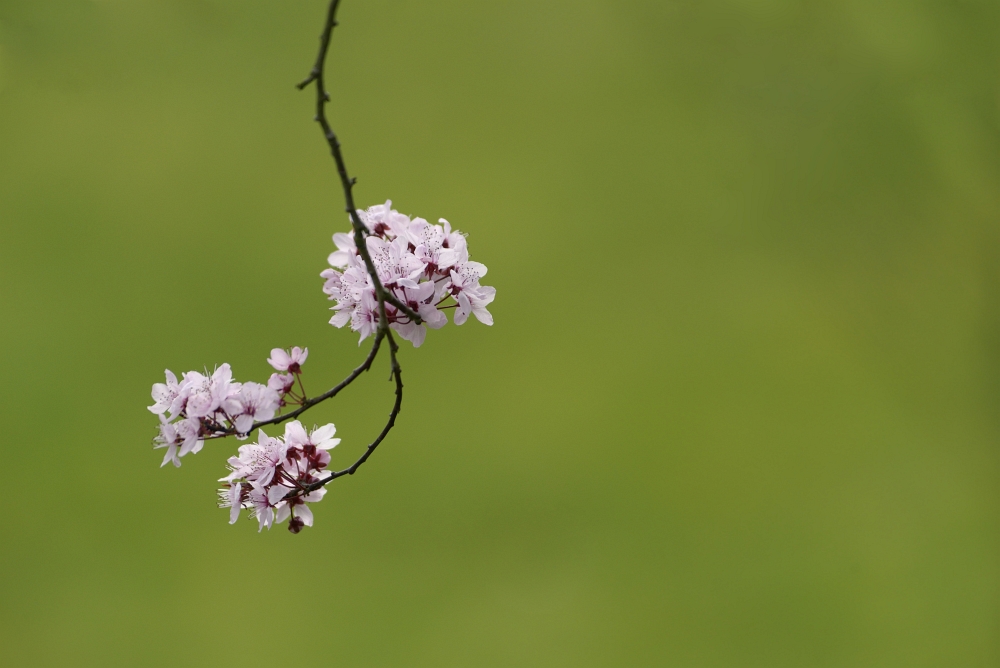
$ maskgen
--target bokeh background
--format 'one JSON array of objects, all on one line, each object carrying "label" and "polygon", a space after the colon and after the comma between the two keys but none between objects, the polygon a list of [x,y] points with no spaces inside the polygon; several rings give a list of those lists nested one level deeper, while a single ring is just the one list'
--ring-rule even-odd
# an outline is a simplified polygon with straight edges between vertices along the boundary
[{"label": "bokeh background", "polygon": [[[363,206],[391,199],[401,211],[460,226],[498,291],[494,327],[450,325],[401,355],[408,390],[398,427],[359,475],[339,481],[316,510],[317,526],[298,535],[228,521],[215,504],[215,485],[236,442],[213,443],[178,469],[159,469],[148,390],[163,374],[231,362],[238,378],[265,380],[270,347],[307,345],[307,388],[327,388],[362,359],[354,334],[331,328],[320,278],[333,233],[347,228],[333,166],[312,118],[314,93],[294,90],[314,59],[324,0],[0,0],[0,408],[5,505],[0,527],[0,666],[346,665],[351,666],[995,666],[1000,664],[1000,76],[1000,5],[990,1],[568,1],[504,2],[344,0],[331,56],[332,113]],[[384,420],[392,398],[384,359],[375,372],[307,418],[339,426],[338,464],[353,461]]]}]

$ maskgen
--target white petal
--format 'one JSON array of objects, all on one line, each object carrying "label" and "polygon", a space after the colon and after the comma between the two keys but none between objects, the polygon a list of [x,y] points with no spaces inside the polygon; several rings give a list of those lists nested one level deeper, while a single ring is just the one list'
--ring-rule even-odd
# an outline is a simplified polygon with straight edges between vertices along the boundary
[{"label": "white petal", "polygon": [[174,443],[168,446],[167,451],[161,464],[161,467],[165,466],[168,462],[173,462],[175,466],[179,466],[180,464],[176,457],[177,447]]},{"label": "white petal", "polygon": [[310,508],[306,505],[297,505],[295,515],[300,518],[306,526],[313,526],[313,514]]},{"label": "white petal", "polygon": [[336,433],[336,428],[333,423],[329,423],[321,427],[314,429],[310,436],[311,441],[315,444],[328,440]]},{"label": "white petal", "polygon": [[297,419],[288,423],[286,423],[284,437],[286,442],[290,445],[303,445],[309,442],[309,438],[301,424]]},{"label": "white petal", "polygon": [[478,274],[480,278],[484,277],[487,273],[487,268],[484,264],[477,262],[469,261],[465,263],[466,268],[470,269]]},{"label": "white petal", "polygon": [[338,311],[337,314],[330,319],[329,324],[339,328],[343,327],[351,318],[351,312],[345,308],[344,310]]},{"label": "white petal", "polygon": [[268,502],[273,505],[275,505],[284,498],[286,494],[290,491],[290,488],[280,485],[275,485],[268,490],[267,494]]},{"label": "white petal", "polygon": [[331,439],[328,439],[315,444],[318,449],[327,450],[333,449],[335,447],[340,444],[341,440],[340,438],[335,438]]},{"label": "white petal", "polygon": [[280,348],[276,348],[271,350],[271,357],[268,358],[268,363],[274,368],[279,371],[286,371],[291,360],[287,352]]},{"label": "white petal", "polygon": [[247,434],[251,431],[254,420],[252,415],[244,414],[236,418],[235,423],[236,431],[242,434]]},{"label": "white petal", "polygon": [[473,313],[480,322],[491,327],[494,323],[493,318],[491,314],[487,311],[485,307],[474,309]]}]

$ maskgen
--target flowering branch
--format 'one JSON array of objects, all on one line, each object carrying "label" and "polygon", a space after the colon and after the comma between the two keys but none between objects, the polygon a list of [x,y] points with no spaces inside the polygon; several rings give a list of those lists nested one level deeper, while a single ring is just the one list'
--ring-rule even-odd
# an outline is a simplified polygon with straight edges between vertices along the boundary
[{"label": "flowering branch", "polygon": [[[161,467],[169,462],[180,467],[180,457],[200,451],[206,441],[232,436],[244,440],[256,429],[259,442],[244,445],[228,461],[230,474],[221,479],[220,506],[230,508],[230,523],[236,522],[242,508],[258,519],[261,528],[286,520],[293,534],[314,522],[309,504],[322,500],[330,481],[357,472],[393,428],[402,404],[403,382],[393,330],[419,348],[428,328],[437,329],[448,323],[447,310],[454,309],[453,322],[461,326],[471,314],[488,326],[494,322],[487,308],[495,296],[495,289],[478,283],[488,270],[482,263],[470,261],[466,238],[442,218],[437,226],[392,210],[391,201],[362,210],[355,208],[352,191],[356,180],[349,176],[338,140],[324,112],[330,99],[324,85],[324,70],[339,0],[330,0],[317,59],[308,77],[297,85],[300,90],[314,83],[317,91],[316,116],[335,161],[341,181],[353,234],[333,234],[336,250],[327,258],[331,267],[320,274],[325,280],[323,291],[336,303],[330,324],[340,328],[349,323],[364,339],[373,335],[372,346],[364,361],[338,384],[319,396],[308,398],[302,380],[302,367],[308,356],[308,348],[273,349],[267,361],[275,370],[266,384],[234,381],[228,363],[204,374],[192,371],[183,374],[181,382],[167,369],[165,383],[153,384],[150,411],[160,417],[160,433],[154,440],[155,448],[167,448]],[[372,366],[384,340],[388,340],[391,374],[396,394],[388,419],[380,433],[350,467],[339,471],[325,470],[330,462],[329,450],[339,443],[333,423],[307,431],[296,418],[310,408],[337,395]],[[261,428],[285,422],[283,436],[269,437]],[[279,414],[280,409],[292,406],[296,408]]]}]

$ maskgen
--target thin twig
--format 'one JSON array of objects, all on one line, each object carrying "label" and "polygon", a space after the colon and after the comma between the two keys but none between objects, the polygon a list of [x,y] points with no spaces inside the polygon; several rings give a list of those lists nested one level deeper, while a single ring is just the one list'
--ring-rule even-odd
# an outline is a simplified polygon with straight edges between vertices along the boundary
[{"label": "thin twig", "polygon": [[[371,455],[388,434],[395,424],[395,420],[401,409],[403,390],[403,384],[401,374],[401,369],[396,358],[398,347],[391,333],[387,331],[387,337],[389,341],[391,368],[392,375],[395,381],[395,400],[387,422],[380,433],[373,442],[369,444],[362,456],[358,459],[348,468],[334,472],[330,475],[318,481],[305,486],[306,493],[316,490],[337,478],[347,475],[353,475]],[[302,494],[294,494],[290,496],[298,496]]]}]

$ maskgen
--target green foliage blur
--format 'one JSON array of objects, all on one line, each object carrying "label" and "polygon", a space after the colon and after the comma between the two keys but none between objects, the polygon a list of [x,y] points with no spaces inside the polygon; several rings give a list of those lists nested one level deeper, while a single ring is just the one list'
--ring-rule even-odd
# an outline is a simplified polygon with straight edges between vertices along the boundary
[{"label": "green foliage blur", "polygon": [[[5,503],[0,528],[0,666],[216,666],[220,665],[836,667],[1000,665],[1000,45],[1000,5],[993,1],[860,0],[820,3],[768,0],[573,2],[343,1],[331,56],[332,114],[363,207],[390,199],[403,212],[459,226],[498,292],[492,329],[473,321],[431,333],[419,351],[404,342],[401,356],[407,393],[397,429],[358,475],[338,481],[316,510],[316,526],[295,537],[281,527],[262,535],[246,519],[231,527],[214,494],[236,441],[213,442],[178,469],[161,469],[148,390],[163,374],[230,362],[238,379],[265,380],[271,347],[309,346],[305,388],[318,394],[362,359],[355,334],[330,327],[320,278],[333,232],[347,230],[340,187],[313,115],[313,92],[293,88],[312,65],[326,0],[0,0],[0,421]],[[352,461],[381,426],[392,400],[385,359],[355,386],[306,417],[339,425],[336,464]]]}]

